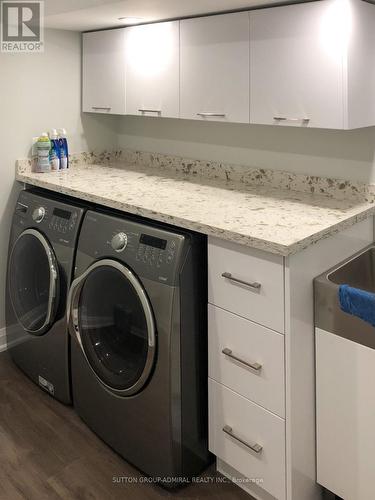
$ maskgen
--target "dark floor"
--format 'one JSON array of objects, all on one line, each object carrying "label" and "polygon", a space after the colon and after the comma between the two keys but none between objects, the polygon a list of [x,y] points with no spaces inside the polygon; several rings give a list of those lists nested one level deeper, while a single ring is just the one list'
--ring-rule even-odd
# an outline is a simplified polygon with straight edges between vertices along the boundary
[{"label": "dark floor", "polygon": [[137,500],[172,499],[181,499],[250,500],[249,496],[234,484],[227,482],[223,483],[216,481],[224,479],[211,468],[204,474],[205,482],[190,485],[172,493],[153,485],[140,483],[141,474],[117,455],[94,435],[75,414],[73,409],[60,404],[41,390],[24,376],[12,363],[7,353],[1,353],[0,358],[0,500],[58,500],[104,500],[127,499]]}]

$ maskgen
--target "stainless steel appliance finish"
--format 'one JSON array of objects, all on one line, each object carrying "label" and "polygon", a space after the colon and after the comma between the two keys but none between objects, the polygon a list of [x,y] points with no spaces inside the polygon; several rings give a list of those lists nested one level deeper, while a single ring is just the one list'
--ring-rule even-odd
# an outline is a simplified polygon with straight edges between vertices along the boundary
[{"label": "stainless steel appliance finish", "polygon": [[334,268],[323,274],[314,280],[315,308],[315,326],[319,328],[362,345],[375,349],[375,341],[374,328],[369,324],[354,316],[344,313],[340,307],[338,295],[338,289],[341,284],[345,284],[371,292],[375,294],[375,247],[371,246],[363,251],[346,260]]},{"label": "stainless steel appliance finish", "polygon": [[9,245],[6,291],[6,331],[8,348],[14,362],[36,383],[56,398],[65,403],[71,403],[69,367],[69,336],[67,331],[66,314],[67,295],[72,277],[76,243],[84,209],[38,192],[22,191],[19,196],[14,213]]},{"label": "stainless steel appliance finish", "polygon": [[85,216],[78,244],[75,275],[70,292],[69,307],[69,329],[72,337],[71,357],[73,400],[76,411],[95,433],[128,461],[166,486],[172,487],[199,473],[210,461],[207,445],[207,307],[206,242],[203,236],[176,232],[132,219],[89,211]]}]

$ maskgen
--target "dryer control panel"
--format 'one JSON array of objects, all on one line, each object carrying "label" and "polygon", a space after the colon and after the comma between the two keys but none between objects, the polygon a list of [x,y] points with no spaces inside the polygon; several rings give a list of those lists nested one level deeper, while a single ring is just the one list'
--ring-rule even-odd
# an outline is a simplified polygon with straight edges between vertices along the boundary
[{"label": "dryer control panel", "polygon": [[153,266],[160,268],[164,265],[170,265],[174,260],[177,246],[174,240],[170,241],[144,233],[141,233],[139,243],[136,259]]},{"label": "dryer control panel", "polygon": [[88,211],[84,220],[79,241],[78,251],[96,259],[107,258],[113,258],[127,266],[134,271],[141,277],[168,284],[174,284],[179,270],[187,243],[187,239],[185,235],[155,226],[119,217]]},{"label": "dryer control panel", "polygon": [[49,199],[27,191],[21,192],[15,208],[14,220],[18,226],[25,227],[33,227],[48,236],[51,241],[55,241],[64,245],[69,246],[76,235],[79,228],[79,222],[83,213],[82,209],[64,203],[57,200]]}]

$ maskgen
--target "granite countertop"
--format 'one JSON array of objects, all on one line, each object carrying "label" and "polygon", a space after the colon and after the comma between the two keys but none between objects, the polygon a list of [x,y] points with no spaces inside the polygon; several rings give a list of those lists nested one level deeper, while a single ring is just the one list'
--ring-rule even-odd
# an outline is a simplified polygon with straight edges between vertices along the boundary
[{"label": "granite countertop", "polygon": [[16,179],[25,183],[120,210],[227,240],[258,249],[284,256],[293,254],[324,238],[367,218],[375,213],[375,206],[372,201],[361,198],[338,199],[329,196],[260,185],[253,186],[238,182],[210,178],[188,176],[180,171],[167,170],[148,165],[132,165],[125,162],[105,165],[75,162],[68,171],[38,174],[24,168],[17,168]]}]

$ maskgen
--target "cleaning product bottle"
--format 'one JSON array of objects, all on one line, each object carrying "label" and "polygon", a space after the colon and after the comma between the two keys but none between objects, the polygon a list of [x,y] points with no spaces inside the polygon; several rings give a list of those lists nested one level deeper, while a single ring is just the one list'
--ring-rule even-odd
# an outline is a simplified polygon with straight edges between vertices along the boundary
[{"label": "cleaning product bottle", "polygon": [[32,159],[31,163],[32,167],[32,172],[37,172],[38,153],[37,146],[38,141],[39,137],[33,137],[32,142],[31,155]]},{"label": "cleaning product bottle", "polygon": [[40,173],[50,172],[51,170],[50,161],[50,157],[51,143],[47,133],[43,133],[38,139],[36,144],[37,152],[37,156],[36,171]]},{"label": "cleaning product bottle", "polygon": [[61,170],[66,169],[69,167],[69,155],[67,138],[66,131],[64,128],[58,130],[58,135],[60,154],[60,168]]},{"label": "cleaning product bottle", "polygon": [[57,131],[56,129],[52,129],[49,135],[51,143],[50,160],[51,170],[54,171],[58,171],[60,168],[60,148]]}]

